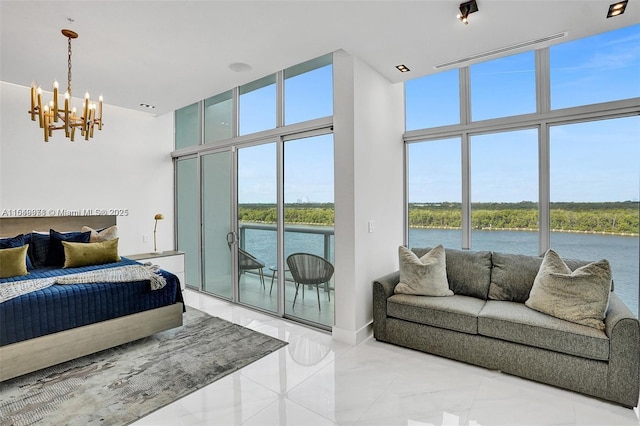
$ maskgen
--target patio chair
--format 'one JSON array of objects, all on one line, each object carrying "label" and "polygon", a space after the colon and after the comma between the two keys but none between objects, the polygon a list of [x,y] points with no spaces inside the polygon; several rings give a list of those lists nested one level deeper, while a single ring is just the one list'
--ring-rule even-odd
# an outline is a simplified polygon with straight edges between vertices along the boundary
[{"label": "patio chair", "polygon": [[258,272],[263,289],[266,289],[265,285],[263,269],[265,267],[265,263],[264,263],[249,253],[242,249],[238,248],[238,264],[239,272],[241,273],[247,270],[258,270]]},{"label": "patio chair", "polygon": [[[317,293],[319,311],[320,309],[319,286],[328,283],[334,274],[334,266],[322,257],[307,253],[294,253],[287,257],[287,264],[295,283],[296,289],[293,304],[293,308],[295,305],[300,285],[303,285],[303,298],[304,296],[304,285],[315,285]],[[330,290],[327,285],[327,292],[330,302]]]}]

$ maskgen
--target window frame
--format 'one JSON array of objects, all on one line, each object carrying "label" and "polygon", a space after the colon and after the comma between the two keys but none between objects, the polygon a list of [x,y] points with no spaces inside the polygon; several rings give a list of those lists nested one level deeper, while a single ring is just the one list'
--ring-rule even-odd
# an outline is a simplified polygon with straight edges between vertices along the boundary
[{"label": "window frame", "polygon": [[[539,222],[538,241],[538,255],[543,255],[550,246],[550,128],[554,126],[636,116],[640,115],[640,97],[555,109],[551,110],[550,81],[550,57],[549,46],[534,50],[535,58],[536,111],[532,113],[475,121],[471,121],[470,87],[469,66],[460,68],[460,124],[406,131],[402,137],[405,144],[405,187],[404,218],[405,222],[404,243],[409,241],[408,169],[409,144],[435,140],[460,138],[462,159],[462,218],[463,250],[471,248],[470,152],[469,139],[474,135],[538,128],[538,218]],[[640,294],[640,282],[637,288]]]}]

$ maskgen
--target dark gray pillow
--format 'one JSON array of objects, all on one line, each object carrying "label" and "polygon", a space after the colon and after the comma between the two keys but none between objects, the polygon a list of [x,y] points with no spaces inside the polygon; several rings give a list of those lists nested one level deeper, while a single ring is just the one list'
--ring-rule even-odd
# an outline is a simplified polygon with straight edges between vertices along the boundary
[{"label": "dark gray pillow", "polygon": [[541,265],[542,261],[541,257],[493,252],[492,256],[493,268],[491,275],[491,282],[489,290],[489,299],[496,300],[511,301],[523,303],[528,299],[533,283]]},{"label": "dark gray pillow", "polygon": [[[491,252],[487,251],[478,251],[460,250],[445,248],[446,262],[446,271],[450,289],[457,295],[464,295],[486,300],[488,295],[491,275]],[[413,248],[414,253],[420,258],[432,248]]]},{"label": "dark gray pillow", "polygon": [[[512,301],[516,302],[523,303],[529,298],[530,292],[543,260],[542,257],[494,252],[493,251],[492,256],[493,268],[491,274],[491,283],[489,289],[489,299],[496,300]],[[580,267],[588,264],[590,262],[568,259],[563,259],[566,264],[572,271]]]}]

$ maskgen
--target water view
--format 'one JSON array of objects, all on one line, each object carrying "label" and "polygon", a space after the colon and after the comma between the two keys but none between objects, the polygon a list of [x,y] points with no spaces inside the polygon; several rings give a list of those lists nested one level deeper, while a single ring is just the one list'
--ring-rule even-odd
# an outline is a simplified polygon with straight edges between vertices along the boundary
[{"label": "water view", "polygon": [[[615,291],[637,317],[638,314],[639,250],[639,241],[637,236],[626,236],[557,232],[551,234],[551,247],[563,257],[590,261],[607,259],[611,265]],[[536,255],[538,250],[538,232],[514,231],[472,231],[473,250],[490,250],[503,252]],[[333,262],[334,247],[333,228],[322,226],[295,226],[296,232],[285,232],[285,257],[294,252],[302,251],[324,256],[328,249],[329,260]],[[246,224],[243,243],[244,247],[268,266],[276,265],[276,238],[275,229],[251,229],[251,225]],[[457,229],[429,229],[411,228],[409,232],[410,247],[431,247],[440,244],[450,248],[460,248],[461,231]]]}]

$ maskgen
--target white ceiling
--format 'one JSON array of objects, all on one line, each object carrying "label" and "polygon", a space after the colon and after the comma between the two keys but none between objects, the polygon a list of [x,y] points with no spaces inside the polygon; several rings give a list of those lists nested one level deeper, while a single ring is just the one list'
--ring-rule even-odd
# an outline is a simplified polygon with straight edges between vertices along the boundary
[{"label": "white ceiling", "polygon": [[[614,0],[553,1],[533,0],[478,0],[479,12],[470,15],[467,27],[455,18],[461,0],[383,1],[352,0],[348,1],[315,0],[261,1],[184,1],[0,1],[1,81],[27,86],[35,79],[48,91],[54,79],[59,80],[62,93],[66,89],[67,42],[59,30],[69,28],[80,34],[73,42],[73,95],[80,98],[88,89],[94,98],[103,93],[106,103],[141,111],[140,103],[156,105],[153,114],[163,114],[304,61],[341,49],[359,58],[394,83],[435,72],[434,65],[567,31],[564,41],[640,23],[640,0],[630,0],[625,15],[606,19],[607,8]],[[228,65],[239,62],[249,64],[252,70],[234,73]],[[412,70],[401,74],[394,67],[403,63]]]}]

